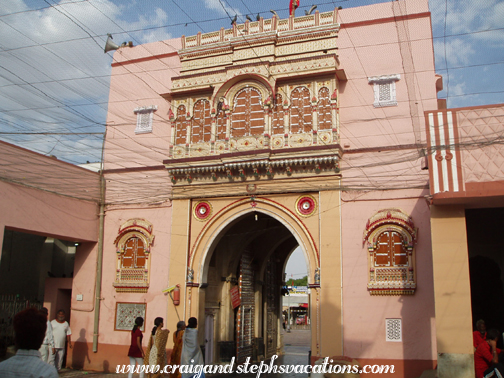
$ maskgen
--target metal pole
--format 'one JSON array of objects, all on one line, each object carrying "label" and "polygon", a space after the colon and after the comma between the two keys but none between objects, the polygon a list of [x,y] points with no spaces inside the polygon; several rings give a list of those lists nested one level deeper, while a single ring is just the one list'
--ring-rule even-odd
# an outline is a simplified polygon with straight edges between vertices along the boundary
[{"label": "metal pole", "polygon": [[94,320],[93,343],[93,352],[96,353],[98,344],[99,318],[100,309],[102,274],[102,266],[103,246],[104,224],[104,191],[105,181],[102,174],[100,176],[101,198],[99,220],[99,229],[98,252],[96,274],[96,292]]},{"label": "metal pole", "polygon": [[291,315],[290,298],[290,289],[288,289],[289,293],[288,294],[288,314],[287,329],[287,333],[290,333],[290,327]]}]

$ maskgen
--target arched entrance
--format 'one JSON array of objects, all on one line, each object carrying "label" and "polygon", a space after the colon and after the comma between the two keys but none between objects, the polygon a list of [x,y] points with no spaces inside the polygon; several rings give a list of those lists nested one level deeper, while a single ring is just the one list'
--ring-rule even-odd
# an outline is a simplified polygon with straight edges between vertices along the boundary
[{"label": "arched entrance", "polygon": [[235,355],[237,364],[243,362],[248,356],[253,360],[266,359],[282,352],[282,289],[285,285],[284,274],[286,263],[293,250],[299,246],[307,257],[309,271],[314,271],[318,265],[316,250],[309,234],[302,223],[279,206],[267,200],[255,199],[254,206],[250,206],[250,199],[237,203],[216,216],[202,231],[193,246],[188,264],[199,289],[189,288],[188,296],[192,299],[189,312],[205,319],[204,329],[199,332],[205,334],[204,344],[207,363],[227,362]]}]

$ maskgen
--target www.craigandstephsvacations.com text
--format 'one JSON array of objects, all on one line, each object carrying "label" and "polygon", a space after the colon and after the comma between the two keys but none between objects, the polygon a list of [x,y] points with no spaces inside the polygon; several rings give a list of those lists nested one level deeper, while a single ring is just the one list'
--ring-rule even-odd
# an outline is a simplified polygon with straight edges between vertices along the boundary
[{"label": "www.craigandstephsvacations.com text", "polygon": [[364,365],[362,368],[358,365],[347,365],[331,364],[335,361],[326,357],[321,364],[312,365],[276,365],[275,360],[279,357],[274,354],[268,364],[261,361],[259,365],[250,363],[250,357],[247,357],[246,362],[235,366],[235,358],[233,357],[230,363],[226,365],[167,365],[163,367],[159,365],[117,365],[116,369],[116,373],[141,373],[139,372],[170,374],[178,371],[183,374],[193,374],[195,378],[201,378],[202,374],[256,374],[256,378],[259,378],[263,374],[281,374],[298,373],[303,374],[320,373],[324,374],[329,373],[350,373],[359,374],[363,373],[384,374],[395,372],[394,365]]}]

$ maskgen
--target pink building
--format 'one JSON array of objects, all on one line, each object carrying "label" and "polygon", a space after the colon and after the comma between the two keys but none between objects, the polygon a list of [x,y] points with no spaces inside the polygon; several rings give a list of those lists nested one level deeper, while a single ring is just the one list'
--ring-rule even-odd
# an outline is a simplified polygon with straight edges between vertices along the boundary
[{"label": "pink building", "polygon": [[[232,356],[259,359],[282,353],[281,296],[285,264],[293,250],[299,247],[305,255],[308,271],[312,361],[325,356],[346,356],[361,364],[394,364],[393,377],[416,377],[437,366],[440,377],[472,377],[471,302],[469,295],[469,258],[481,255],[466,237],[466,208],[494,206],[502,198],[498,144],[484,145],[480,136],[497,135],[502,125],[502,105],[478,109],[438,110],[437,91],[442,88],[441,78],[435,74],[430,17],[427,0],[393,2],[284,19],[262,19],[213,32],[121,49],[114,54],[105,145],[103,238],[99,239],[99,176],[88,172],[93,198],[63,199],[94,215],[84,227],[65,216],[56,217],[56,230],[47,228],[51,222],[23,225],[35,221],[18,212],[19,221],[2,221],[7,228],[78,240],[73,278],[46,284],[44,301],[52,306],[55,288],[71,291],[71,316],[75,349],[68,362],[72,367],[108,371],[126,362],[132,322],[137,315],[145,318],[147,332],[159,315],[172,332],[178,320],[197,316],[207,364],[224,362]],[[477,223],[486,213],[470,214],[467,223]],[[473,142],[474,149],[460,147],[464,138]],[[491,310],[481,307],[477,316],[486,317]],[[8,206],[24,200],[14,195]],[[175,290],[181,303],[172,300]]]}]

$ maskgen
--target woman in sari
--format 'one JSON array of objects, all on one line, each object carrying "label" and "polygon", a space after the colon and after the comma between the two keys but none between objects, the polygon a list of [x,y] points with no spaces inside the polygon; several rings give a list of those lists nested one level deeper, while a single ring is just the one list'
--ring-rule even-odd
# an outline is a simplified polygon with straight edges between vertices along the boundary
[{"label": "woman in sari", "polygon": [[161,372],[167,364],[166,346],[168,337],[170,331],[166,329],[162,329],[163,325],[163,318],[159,317],[155,319],[154,324],[155,324],[150,335],[147,351],[145,354],[144,363],[146,365],[151,365],[151,369],[154,366],[159,365],[159,369],[157,373],[149,373],[147,377],[153,378],[157,378],[162,376]]},{"label": "woman in sari", "polygon": [[[179,321],[177,324],[177,331],[173,335],[173,340],[174,344],[173,349],[171,354],[170,365],[180,365],[181,360],[182,344],[183,346],[182,339],[186,327],[184,321]],[[178,369],[170,374],[170,378],[181,378],[180,370]]]},{"label": "woman in sari", "polygon": [[197,319],[191,316],[188,321],[187,327],[182,338],[182,342],[181,365],[192,366],[192,373],[182,373],[182,378],[190,378],[195,376],[199,378],[204,378],[205,374],[202,370],[204,366],[204,359],[198,342]]}]

